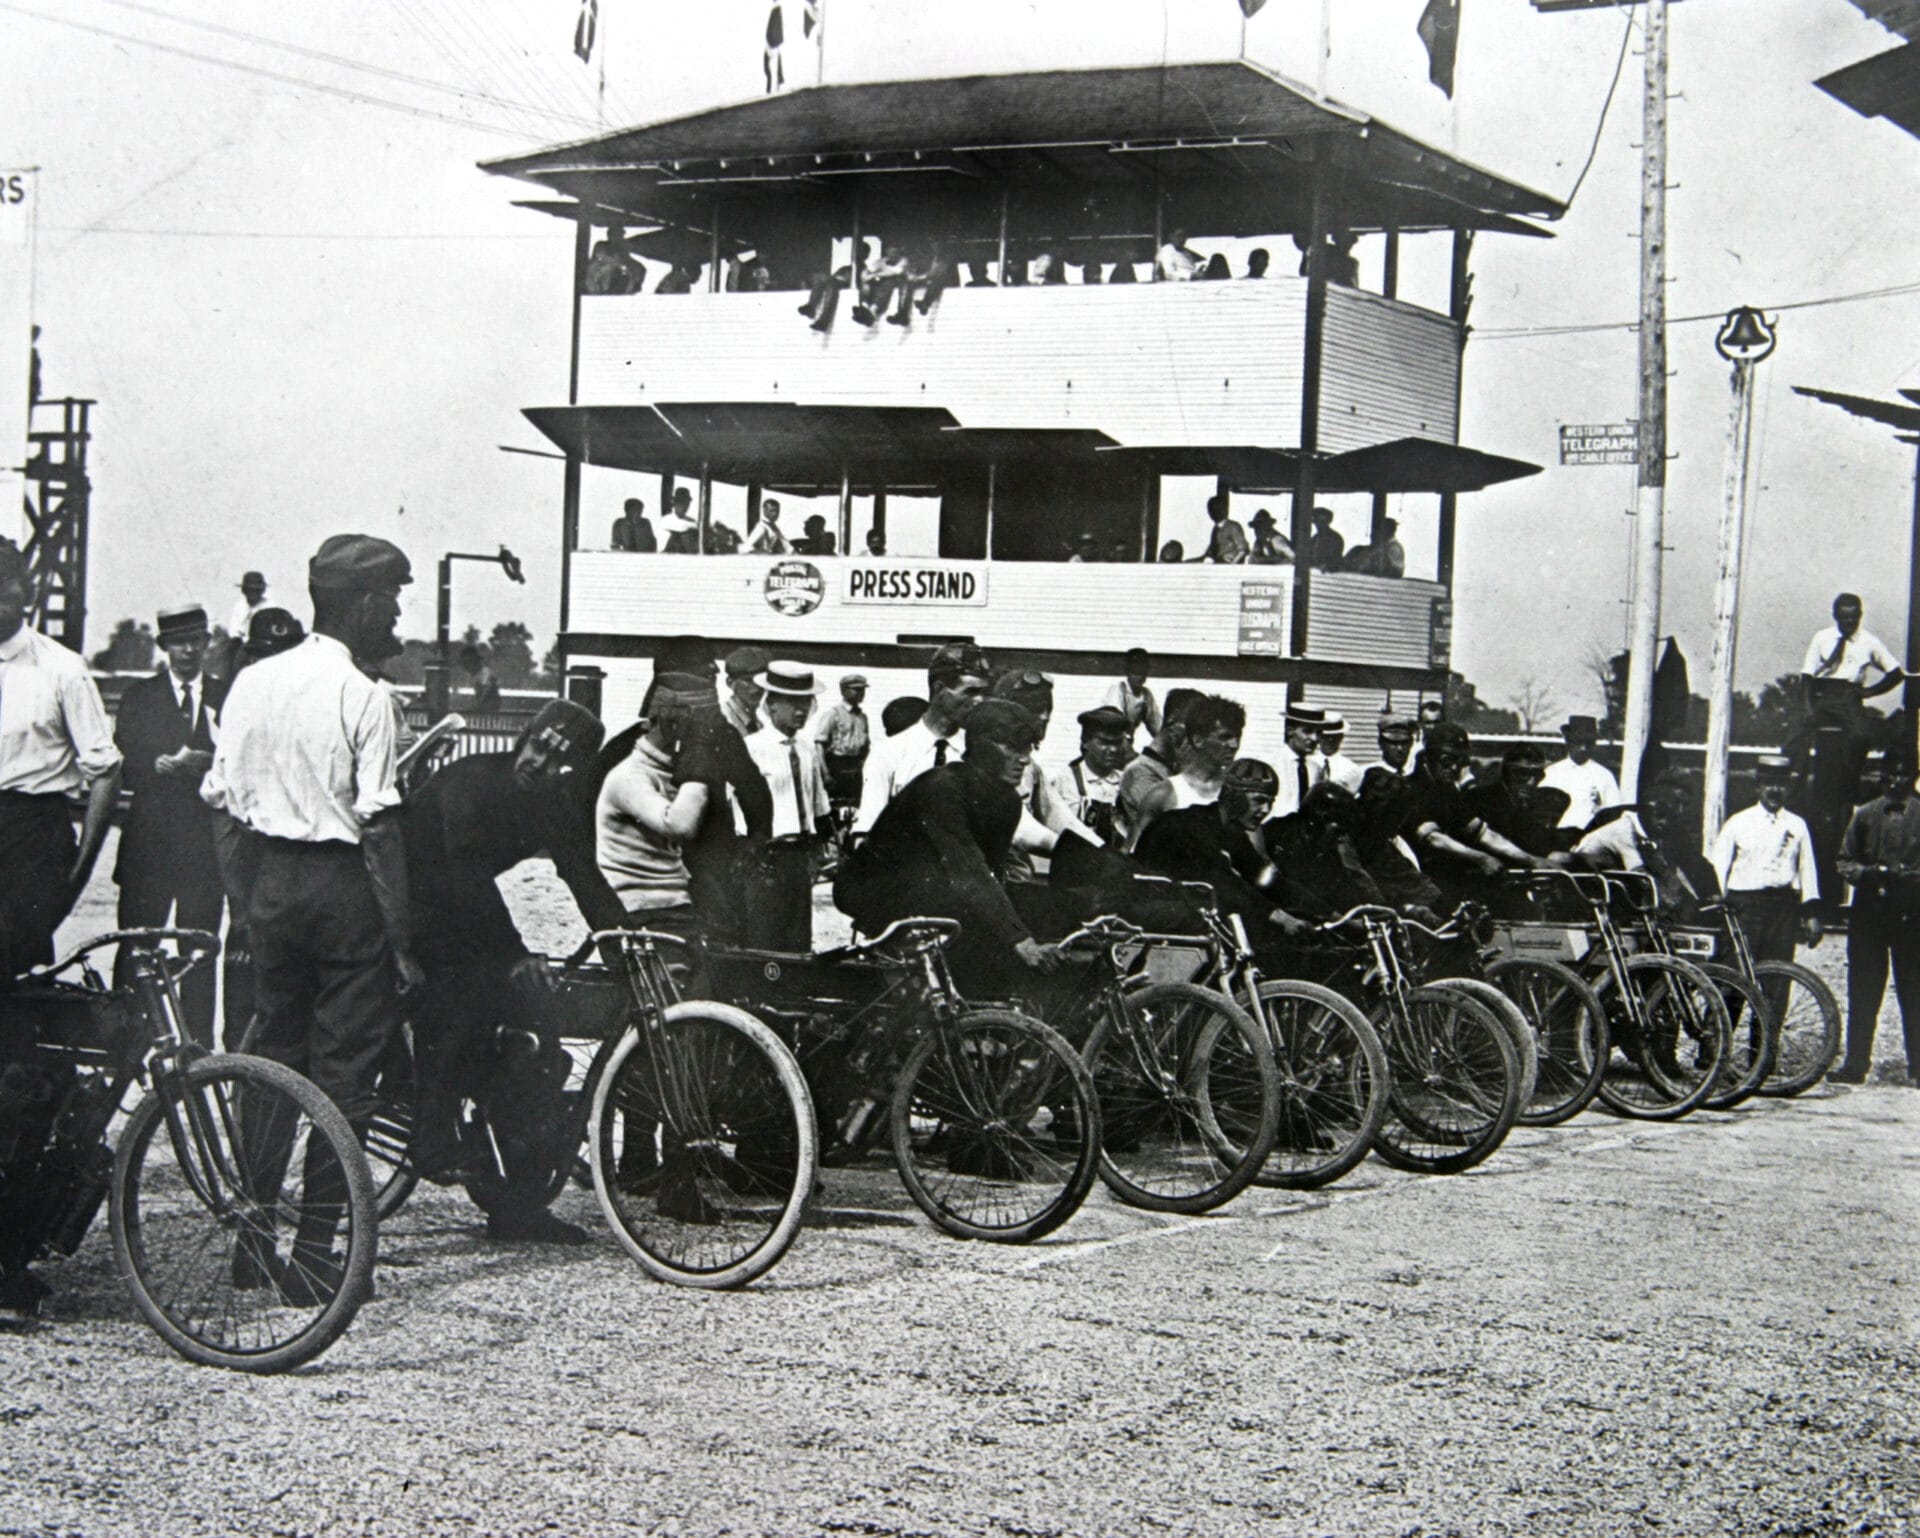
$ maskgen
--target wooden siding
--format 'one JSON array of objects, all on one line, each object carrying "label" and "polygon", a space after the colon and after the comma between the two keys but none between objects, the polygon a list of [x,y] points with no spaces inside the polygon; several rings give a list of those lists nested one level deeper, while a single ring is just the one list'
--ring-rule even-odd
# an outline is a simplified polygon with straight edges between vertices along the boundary
[{"label": "wooden siding", "polygon": [[1355,289],[1329,288],[1324,350],[1320,446],[1324,452],[1336,453],[1409,436],[1454,444],[1458,438],[1459,339],[1457,329],[1447,317]]},{"label": "wooden siding", "polygon": [[[1308,657],[1320,660],[1347,661],[1423,669],[1431,667],[1435,602],[1446,598],[1446,589],[1437,583],[1412,580],[1391,580],[1350,573],[1314,573],[1309,604]],[[1442,622],[1443,638],[1449,628]]]},{"label": "wooden siding", "polygon": [[[1306,281],[1277,277],[1263,281],[949,290],[933,312],[906,327],[858,325],[845,294],[832,332],[816,333],[796,314],[794,293],[586,297],[582,302],[580,401],[587,406],[708,401],[945,408],[966,428],[1097,429],[1128,446],[1296,445],[1298,440]],[[1456,369],[1450,322],[1413,308],[1335,290],[1328,309],[1329,421],[1339,419],[1322,446],[1334,452],[1411,435],[1452,438]]]}]

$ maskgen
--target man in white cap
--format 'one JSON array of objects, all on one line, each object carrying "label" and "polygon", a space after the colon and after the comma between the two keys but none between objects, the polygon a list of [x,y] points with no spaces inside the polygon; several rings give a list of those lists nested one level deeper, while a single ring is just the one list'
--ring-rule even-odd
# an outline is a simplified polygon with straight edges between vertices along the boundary
[{"label": "man in white cap", "polygon": [[1563,828],[1586,829],[1601,810],[1620,804],[1620,787],[1612,772],[1592,757],[1598,734],[1598,723],[1592,716],[1574,715],[1562,726],[1562,734],[1567,744],[1567,756],[1549,767],[1541,782],[1545,788],[1561,790],[1568,795],[1570,803],[1559,824]]},{"label": "man in white cap", "polygon": [[799,737],[821,688],[811,669],[791,661],[770,661],[754,681],[762,692],[767,726],[746,737],[747,747],[773,795],[773,828],[765,853],[766,885],[749,918],[759,944],[775,949],[802,952],[811,950],[813,857],[831,828],[831,806],[820,756],[812,743]]},{"label": "man in white cap", "polygon": [[1278,755],[1274,766],[1278,777],[1278,787],[1272,816],[1289,816],[1299,811],[1309,789],[1325,777],[1325,761],[1320,755],[1320,739],[1327,722],[1327,711],[1295,703],[1285,710],[1285,743]]},{"label": "man in white cap", "polygon": [[1329,780],[1357,794],[1364,774],[1362,767],[1341,751],[1347,726],[1344,716],[1336,712],[1328,711],[1318,737],[1318,761],[1322,767],[1319,778]]}]

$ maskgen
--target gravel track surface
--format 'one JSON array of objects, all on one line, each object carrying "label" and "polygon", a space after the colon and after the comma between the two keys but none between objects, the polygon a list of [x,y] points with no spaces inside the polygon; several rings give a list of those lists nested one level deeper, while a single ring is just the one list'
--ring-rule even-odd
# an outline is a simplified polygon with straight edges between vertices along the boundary
[{"label": "gravel track surface", "polygon": [[[1025,1249],[959,1243],[930,1229],[884,1164],[826,1172],[826,1198],[786,1261],[749,1291],[717,1296],[651,1284],[616,1249],[588,1192],[568,1190],[558,1207],[596,1234],[583,1252],[489,1245],[464,1199],[427,1188],[383,1231],[378,1295],[332,1352],[301,1373],[259,1381],[186,1365],[133,1317],[100,1226],[76,1258],[47,1272],[57,1288],[44,1319],[0,1334],[0,1534],[1507,1534],[1807,1535],[1920,1532],[1920,1299],[1912,1253],[1920,1206],[1920,1094],[1874,1086],[1649,1126],[1590,1113],[1561,1129],[1517,1132],[1484,1168],[1464,1177],[1409,1177],[1372,1162],[1322,1194],[1251,1192],[1207,1219],[1164,1218],[1119,1207],[1101,1189],[1053,1239]],[[543,908],[537,872],[509,878],[517,907]]]}]

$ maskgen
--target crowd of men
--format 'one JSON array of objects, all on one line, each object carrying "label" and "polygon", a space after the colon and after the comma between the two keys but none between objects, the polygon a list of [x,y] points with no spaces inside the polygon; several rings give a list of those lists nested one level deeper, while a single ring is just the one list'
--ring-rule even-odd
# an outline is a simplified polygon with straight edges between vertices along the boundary
[{"label": "crowd of men", "polygon": [[[462,1100],[486,1098],[506,1177],[477,1185],[493,1238],[571,1243],[585,1236],[544,1209],[563,1063],[553,1042],[507,1057],[504,1041],[542,1042],[535,1020],[554,974],[518,933],[495,879],[525,858],[548,855],[589,927],[636,925],[779,952],[810,949],[817,882],[864,933],[916,914],[959,920],[952,960],[964,986],[990,996],[1062,966],[1061,934],[1124,900],[1139,870],[1207,883],[1283,970],[1313,923],[1364,901],[1431,915],[1464,896],[1497,902],[1507,872],[1573,867],[1650,869],[1679,917],[1725,892],[1762,960],[1819,938],[1819,882],[1809,825],[1785,805],[1795,772],[1785,756],[1760,760],[1758,797],[1703,851],[1687,781],[1664,773],[1632,807],[1595,754],[1597,722],[1572,716],[1556,763],[1530,742],[1507,748],[1497,770],[1470,776],[1471,740],[1434,702],[1377,719],[1378,763],[1349,758],[1340,715],[1295,702],[1273,763],[1240,756],[1245,708],[1224,695],[1151,685],[1151,657],[1135,649],[1101,704],[1078,715],[1078,753],[1059,765],[1035,762],[1053,715],[1053,680],[960,643],[939,648],[926,666],[926,696],[892,700],[871,720],[864,674],[841,675],[834,704],[811,666],[685,636],[663,643],[639,720],[614,737],[580,704],[547,701],[509,750],[462,757],[404,793],[404,714],[378,667],[400,650],[394,629],[412,568],[397,546],[366,535],[325,540],[307,567],[312,627],[250,593],[244,643],[214,678],[202,609],[160,615],[161,669],[129,688],[111,722],[84,661],[25,624],[33,593],[23,556],[0,543],[0,986],[50,959],[53,933],[87,882],[123,785],[133,793],[115,868],[122,926],[227,927],[225,1038],[302,1070],[361,1128],[374,1113],[379,1066],[404,1016],[411,1019],[421,1076],[414,1164],[425,1178],[454,1183],[475,1174],[456,1122]],[[1837,1078],[1862,1079],[1889,970],[1901,1000],[1910,1069],[1920,1068],[1920,829],[1911,752],[1893,752],[1881,795],[1859,808],[1846,832],[1839,868],[1853,886],[1848,1053]],[[336,1204],[309,1203],[288,1267],[244,1256],[250,1283],[309,1298],[337,1285]],[[216,1002],[210,980],[185,991],[186,1029],[211,1046]]]}]

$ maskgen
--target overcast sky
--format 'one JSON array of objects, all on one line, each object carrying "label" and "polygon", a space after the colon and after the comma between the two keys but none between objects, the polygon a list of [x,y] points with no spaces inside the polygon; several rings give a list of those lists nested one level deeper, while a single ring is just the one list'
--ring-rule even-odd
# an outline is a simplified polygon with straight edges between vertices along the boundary
[{"label": "overcast sky", "polygon": [[[523,617],[545,644],[557,620],[559,466],[497,451],[539,441],[518,409],[564,399],[570,235],[560,223],[510,206],[530,188],[479,173],[476,161],[521,148],[753,95],[767,0],[600,0],[608,86],[569,52],[580,0],[322,0],[276,8],[228,0],[8,0],[0,65],[0,164],[41,166],[37,299],[48,390],[98,397],[91,644],[119,617],[197,598],[224,615],[241,569],[262,566],[282,597],[299,596],[305,557],[325,533],[356,527],[399,539],[421,569],[404,628],[432,632],[431,560],[443,549],[513,545],[530,573],[525,590],[479,568],[461,573],[455,622]],[[1689,0],[1673,9],[1671,311],[1675,316],[1795,303],[1920,282],[1920,142],[1830,100],[1811,80],[1896,42],[1844,0]],[[1781,313],[1780,351],[1760,372],[1758,489],[1739,673],[1746,688],[1793,667],[1837,588],[1864,592],[1871,626],[1897,649],[1903,641],[1912,455],[1884,431],[1790,394],[1794,382],[1880,395],[1920,380],[1920,292]],[[1473,446],[1549,464],[1559,423],[1616,421],[1634,414],[1634,337],[1626,328],[1542,337],[1525,328],[1632,320],[1637,302],[1639,59],[1630,54],[1589,175],[1554,241],[1480,240],[1462,438]],[[1616,13],[1534,16],[1526,0],[1466,0],[1456,106],[1428,86],[1414,28],[1421,0],[1339,0],[1328,68],[1329,93],[1522,182],[1565,196],[1591,144],[1624,27]],[[1551,684],[1564,706],[1591,703],[1585,656],[1623,631],[1631,471],[1551,468],[1545,475],[1462,502],[1455,663],[1497,702],[1529,677]],[[1241,22],[1229,0],[829,0],[829,81],[1233,55]],[[1679,635],[1703,688],[1728,386],[1707,324],[1674,327],[1666,630]],[[1313,83],[1319,5],[1275,0],[1247,28],[1249,55]]]}]

